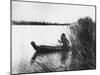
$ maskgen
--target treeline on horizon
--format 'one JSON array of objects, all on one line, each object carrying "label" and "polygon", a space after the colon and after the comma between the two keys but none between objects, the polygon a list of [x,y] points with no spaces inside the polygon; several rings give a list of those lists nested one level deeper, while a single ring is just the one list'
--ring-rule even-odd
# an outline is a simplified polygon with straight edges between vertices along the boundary
[{"label": "treeline on horizon", "polygon": [[32,21],[12,21],[12,24],[15,25],[70,25],[70,23],[62,23],[64,24],[60,23],[56,23],[44,22],[40,22],[34,21],[36,22]]}]

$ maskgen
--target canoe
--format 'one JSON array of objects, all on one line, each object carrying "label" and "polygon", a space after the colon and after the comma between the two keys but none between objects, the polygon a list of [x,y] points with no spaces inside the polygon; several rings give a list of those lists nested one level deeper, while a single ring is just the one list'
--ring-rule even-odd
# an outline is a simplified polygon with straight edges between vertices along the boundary
[{"label": "canoe", "polygon": [[41,45],[37,46],[33,40],[31,43],[32,46],[37,52],[42,53],[50,53],[60,51],[64,50],[62,48],[62,46],[51,46]]}]

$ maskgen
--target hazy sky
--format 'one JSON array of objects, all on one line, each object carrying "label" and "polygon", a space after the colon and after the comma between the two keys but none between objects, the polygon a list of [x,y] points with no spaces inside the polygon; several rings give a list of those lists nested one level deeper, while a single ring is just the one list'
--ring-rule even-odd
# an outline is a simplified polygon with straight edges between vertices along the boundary
[{"label": "hazy sky", "polygon": [[81,17],[90,16],[94,21],[95,19],[95,7],[91,6],[85,6],[73,5],[69,5],[55,4],[39,3],[27,2],[23,2],[13,1],[12,4],[12,20],[16,20],[21,21],[19,20],[32,21],[42,21],[51,22],[66,23],[66,22],[69,23],[77,21],[77,19],[79,19]]}]

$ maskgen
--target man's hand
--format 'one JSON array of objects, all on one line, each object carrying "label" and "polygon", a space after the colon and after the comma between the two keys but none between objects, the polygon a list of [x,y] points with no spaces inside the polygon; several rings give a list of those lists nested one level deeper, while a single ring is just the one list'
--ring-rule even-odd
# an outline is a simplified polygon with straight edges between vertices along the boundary
[{"label": "man's hand", "polygon": [[59,43],[62,43],[60,42],[62,41],[58,40]]}]

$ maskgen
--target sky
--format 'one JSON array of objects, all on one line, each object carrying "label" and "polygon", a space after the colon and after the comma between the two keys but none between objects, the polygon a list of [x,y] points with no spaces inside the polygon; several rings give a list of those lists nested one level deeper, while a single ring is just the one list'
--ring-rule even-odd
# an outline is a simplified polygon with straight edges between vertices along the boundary
[{"label": "sky", "polygon": [[27,2],[23,2],[13,1],[12,4],[12,20],[23,21],[21,20],[28,21],[43,21],[48,22],[52,22],[56,23],[54,22],[61,23],[70,23],[75,22],[80,18],[84,18],[82,17],[90,16],[94,21],[95,19],[95,7],[91,6],[87,6],[71,5],[55,4],[41,3]]}]

